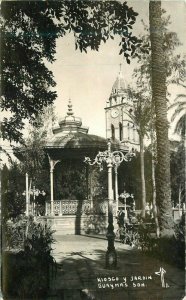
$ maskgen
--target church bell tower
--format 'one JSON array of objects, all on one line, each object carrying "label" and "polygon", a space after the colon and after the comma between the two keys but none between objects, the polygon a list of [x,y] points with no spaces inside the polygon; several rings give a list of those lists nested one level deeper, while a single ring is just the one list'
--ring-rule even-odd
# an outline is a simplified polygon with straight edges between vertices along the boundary
[{"label": "church bell tower", "polygon": [[110,96],[106,104],[105,110],[106,126],[106,138],[110,138],[113,140],[117,140],[122,144],[120,145],[126,146],[130,149],[139,149],[139,137],[135,126],[130,116],[130,111],[132,107],[132,103],[130,99],[129,101],[127,90],[127,84],[123,76],[121,69],[121,64],[120,66],[120,70],[118,75],[113,85]]}]

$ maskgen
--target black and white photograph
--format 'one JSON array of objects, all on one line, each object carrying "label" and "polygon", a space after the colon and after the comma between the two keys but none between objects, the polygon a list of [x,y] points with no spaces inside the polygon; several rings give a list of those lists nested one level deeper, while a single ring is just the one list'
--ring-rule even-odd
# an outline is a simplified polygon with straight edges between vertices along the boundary
[{"label": "black and white photograph", "polygon": [[185,300],[185,225],[186,97],[186,0],[110,0],[20,1],[2,0],[0,5],[1,49],[0,176],[1,274],[0,300]]}]

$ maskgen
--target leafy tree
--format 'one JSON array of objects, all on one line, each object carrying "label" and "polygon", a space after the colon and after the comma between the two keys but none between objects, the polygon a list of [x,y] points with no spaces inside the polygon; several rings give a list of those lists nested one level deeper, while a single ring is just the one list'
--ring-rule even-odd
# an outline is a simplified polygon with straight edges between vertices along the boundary
[{"label": "leafy tree", "polygon": [[45,159],[45,154],[43,148],[45,144],[45,141],[44,136],[41,135],[44,133],[40,133],[38,128],[37,130],[37,128],[32,131],[30,131],[28,137],[25,142],[25,146],[24,147],[14,148],[14,153],[21,163],[21,166],[23,174],[28,173],[30,178],[32,178],[32,181],[36,182],[37,180],[40,176],[42,172],[43,163]]},{"label": "leafy tree", "polygon": [[[134,194],[134,198],[136,203],[136,209],[141,209],[141,200],[142,196],[141,181],[141,177],[140,164],[141,166],[140,157],[140,153],[137,152],[135,157],[132,158],[131,161],[127,162],[123,162],[118,169],[118,182],[119,194],[120,194],[125,190],[130,194]],[[148,149],[144,149],[144,162],[145,160],[144,166],[145,170],[144,171],[146,175],[146,199],[150,204],[152,201],[152,183],[150,173],[151,175],[151,154]]]},{"label": "leafy tree", "polygon": [[8,178],[9,174],[9,170],[6,164],[5,163],[2,167],[1,172],[1,191],[2,195],[3,193],[8,191],[9,182]]},{"label": "leafy tree", "polygon": [[[54,191],[55,189],[55,199],[71,199],[82,200],[86,199],[88,195],[92,197],[93,200],[100,199],[104,199],[108,197],[107,192],[107,171],[105,168],[102,172],[96,167],[91,168],[91,182],[88,183],[88,174],[87,165],[81,161],[77,160],[70,160],[70,159],[56,165],[55,170],[54,184],[55,186]],[[91,190],[89,189],[91,184]],[[89,180],[90,182],[90,177]]]},{"label": "leafy tree", "polygon": [[185,199],[185,151],[184,144],[182,143],[180,143],[177,148],[178,149],[174,149],[171,153],[171,165],[170,163],[171,169],[171,181],[172,199],[173,205],[175,206],[178,204],[183,204]]},{"label": "leafy tree", "polygon": [[147,135],[149,127],[149,124],[151,116],[151,104],[149,100],[149,96],[148,93],[146,93],[141,89],[137,87],[138,92],[133,89],[134,88],[129,87],[128,90],[129,98],[131,98],[133,102],[133,106],[127,105],[129,106],[128,111],[129,111],[129,115],[135,125],[136,126],[139,137],[140,149],[140,164],[141,180],[142,202],[142,216],[145,217],[146,197],[145,176],[144,168],[145,170],[144,161],[144,139],[145,135]]},{"label": "leafy tree", "polygon": [[[175,51],[178,47],[182,45],[178,37],[176,32],[168,30],[171,23],[171,17],[166,15],[166,11],[161,8],[161,22],[159,25],[162,32],[163,43],[162,45],[164,54],[166,75],[166,85],[173,83],[180,84],[180,79],[183,83],[185,79],[185,57],[180,54],[177,54]],[[136,79],[138,86],[142,88],[147,88],[150,92],[151,84],[151,47],[149,47],[149,52],[143,50],[138,48],[134,56],[137,58],[137,68],[134,69],[133,77]],[[150,44],[150,31],[149,26],[142,20],[143,25],[144,29],[144,33],[140,35],[140,38],[143,42],[143,44]]]},{"label": "leafy tree", "polygon": [[137,153],[137,155],[131,159],[131,161],[126,162],[122,162],[122,163],[118,169],[118,189],[119,195],[124,192],[124,190],[128,192],[129,194],[133,194],[136,202],[136,209],[140,209],[141,207],[141,188],[140,169],[140,164],[139,153]]},{"label": "leafy tree", "polygon": [[162,20],[161,15],[161,1],[150,1],[149,6],[150,37],[151,43],[151,67],[152,89],[152,100],[155,105],[156,122],[157,148],[157,158],[156,181],[157,202],[159,210],[159,220],[161,235],[164,236],[173,236],[173,221],[171,201],[170,184],[170,155],[168,135],[167,107],[166,100],[166,76],[165,57],[163,49],[163,37],[161,24]]},{"label": "leafy tree", "polygon": [[50,62],[54,60],[55,46],[55,40],[60,33],[59,27],[55,25],[49,12],[51,8],[56,4],[49,4],[49,8],[46,7],[46,3],[25,1],[12,1],[11,3],[7,1],[3,1],[1,7],[1,21],[2,25],[1,34],[2,52],[1,56],[2,74],[2,102],[1,104],[2,110],[9,111],[12,113],[10,118],[5,117],[2,124],[3,138],[7,138],[10,140],[20,141],[22,137],[21,129],[24,127],[24,119],[28,119],[33,120],[45,106],[52,103],[56,97],[56,93],[50,89],[55,86],[52,73],[46,67],[44,63],[44,58]]},{"label": "leafy tree", "polygon": [[43,114],[42,112],[28,128],[28,136],[25,140],[23,146],[14,148],[14,153],[16,157],[20,160],[20,168],[23,175],[28,174],[30,180],[29,189],[31,189],[34,185],[38,190],[43,190],[49,194],[49,170],[48,172],[49,166],[48,159],[44,150],[44,146],[46,145],[47,139],[51,136],[51,132],[52,124],[56,117],[55,118],[54,110],[53,106],[48,106],[50,107],[44,108]]},{"label": "leafy tree", "polygon": [[173,70],[170,82],[173,83],[174,83],[185,88],[186,88],[186,83],[185,85],[186,77],[186,57],[184,54],[183,59],[180,55],[180,54],[175,55],[177,56],[172,57],[171,61],[172,69]]},{"label": "leafy tree", "polygon": [[100,200],[104,200],[108,198],[108,171],[106,167],[100,170],[100,166],[94,165],[96,166],[91,166],[92,174],[92,198],[96,200],[96,199]]},{"label": "leafy tree", "polygon": [[106,42],[109,38],[113,38],[118,34],[121,38],[121,47],[120,54],[123,54],[129,64],[130,62],[130,56],[134,55],[136,48],[141,46],[141,41],[131,33],[132,27],[135,24],[137,13],[127,6],[126,2],[122,3],[115,1],[10,1],[3,1],[1,5],[1,47],[2,51],[1,55],[2,77],[2,100],[1,104],[2,110],[10,112],[10,117],[4,117],[2,124],[2,134],[4,139],[6,139],[23,142],[21,130],[24,128],[25,119],[33,121],[43,109],[54,101],[56,97],[56,93],[54,90],[55,84],[52,73],[46,66],[46,61],[51,63],[55,61],[56,39],[64,36],[71,31],[74,33],[75,43],[76,48],[86,52],[88,48],[98,51],[99,46],[101,42]]},{"label": "leafy tree", "polygon": [[172,122],[175,122],[174,127],[174,133],[178,134],[181,138],[181,141],[178,146],[176,150],[171,153],[171,179],[172,195],[172,199],[174,203],[174,205],[179,203],[179,205],[183,204],[184,203],[185,195],[185,159],[186,143],[185,145],[186,137],[186,95],[184,94],[179,94],[174,100],[173,104],[169,106],[169,110],[173,109],[173,113],[171,119]]},{"label": "leafy tree", "polygon": [[2,207],[1,205],[2,211],[2,219],[5,223],[7,219],[16,217],[22,213],[24,213],[26,205],[24,197],[25,198],[22,194],[24,190],[24,186],[25,184],[24,180],[24,176],[21,171],[19,164],[16,162],[12,162],[12,163],[8,169],[6,165],[3,166],[2,173],[2,188],[1,192],[2,200]]},{"label": "leafy tree", "polygon": [[67,161],[62,161],[62,163],[58,163],[55,168],[54,187],[55,185],[54,191],[55,189],[55,198],[60,200],[63,199],[74,199],[81,200],[86,199],[87,195],[87,190],[86,169],[86,165],[81,161],[73,161],[69,160]]}]

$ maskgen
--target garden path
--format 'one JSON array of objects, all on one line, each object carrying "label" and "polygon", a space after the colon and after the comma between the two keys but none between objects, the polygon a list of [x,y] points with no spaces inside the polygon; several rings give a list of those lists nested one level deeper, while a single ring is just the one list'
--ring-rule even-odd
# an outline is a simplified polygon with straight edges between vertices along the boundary
[{"label": "garden path", "polygon": [[[118,256],[118,266],[116,270],[109,270],[105,269],[105,254],[107,247],[107,242],[105,238],[99,238],[87,236],[73,235],[65,235],[63,236],[56,236],[56,242],[53,247],[53,255],[57,263],[57,276],[51,281],[50,292],[47,300],[74,300],[88,299],[103,300],[179,300],[184,299],[184,271],[169,265],[158,260],[143,254],[139,250],[135,250],[116,241],[115,245]],[[166,272],[163,277],[155,273],[162,271]],[[167,287],[161,287],[163,283]]]}]

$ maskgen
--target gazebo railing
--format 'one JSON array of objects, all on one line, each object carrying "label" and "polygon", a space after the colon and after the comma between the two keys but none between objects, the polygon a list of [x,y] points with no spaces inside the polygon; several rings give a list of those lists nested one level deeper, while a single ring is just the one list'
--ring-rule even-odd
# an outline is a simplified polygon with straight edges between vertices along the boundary
[{"label": "gazebo railing", "polygon": [[[63,199],[65,200],[54,200],[54,215],[57,216],[67,215],[86,214],[108,214],[108,205],[107,200],[100,200],[96,201],[86,200],[69,200]],[[183,211],[178,209],[179,208],[173,208],[173,216],[175,220],[180,219],[180,218],[183,213]],[[51,215],[51,206],[50,202],[46,202],[45,205],[45,215],[47,216]],[[29,205],[29,212],[30,214],[34,214],[35,209],[33,203]],[[141,212],[141,210],[135,210],[135,215],[139,215]],[[113,212],[116,212],[116,205],[114,201],[113,206]]]},{"label": "gazebo railing", "polygon": [[[106,214],[107,212],[107,203],[104,201],[100,202],[99,204],[93,205],[91,200],[69,200],[63,199],[65,200],[54,200],[54,215],[56,216],[69,215],[84,214],[88,214],[92,211],[94,211],[94,213],[98,213]],[[46,211],[45,215],[50,215],[51,213],[51,206],[50,202],[46,202],[45,213]]]},{"label": "gazebo railing", "polygon": [[[89,200],[55,200],[54,203],[54,215],[59,215],[57,216],[64,215],[74,215],[78,213],[85,213],[89,211],[91,207],[91,201]],[[50,215],[51,209],[51,204],[48,202],[46,202],[46,215]]]}]

